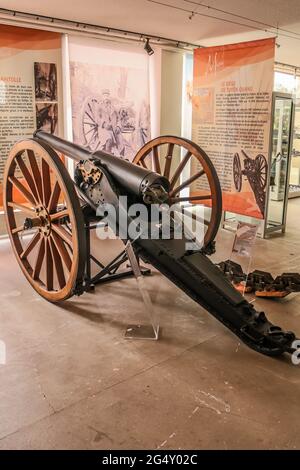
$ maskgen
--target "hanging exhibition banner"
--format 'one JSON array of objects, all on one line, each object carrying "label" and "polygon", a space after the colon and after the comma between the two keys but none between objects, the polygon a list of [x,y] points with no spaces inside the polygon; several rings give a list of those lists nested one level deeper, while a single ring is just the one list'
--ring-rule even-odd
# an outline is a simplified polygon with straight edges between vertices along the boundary
[{"label": "hanging exhibition banner", "polygon": [[70,37],[69,42],[71,93],[73,129],[73,138],[74,142],[84,146],[92,151],[101,150],[132,160],[138,150],[150,138],[150,121],[148,57],[143,50],[135,46],[124,46],[120,50],[120,45],[108,45],[99,40],[79,37]]},{"label": "hanging exhibition banner", "polygon": [[[221,184],[223,195],[223,210],[263,219],[265,207],[272,97],[274,73],[275,38],[230,45],[196,49],[194,55],[193,115],[192,138],[210,157],[217,171]],[[189,188],[192,196],[203,194],[207,184],[200,179]],[[197,164],[193,163],[191,168],[192,174],[198,171]]]},{"label": "hanging exhibition banner", "polygon": [[25,28],[0,25],[0,32],[0,206],[2,206],[2,181],[5,164],[10,150],[16,141],[26,138],[30,138],[35,130],[41,128],[52,133],[59,133],[59,122],[63,120],[59,118],[59,108],[60,94],[59,80],[61,76],[61,34]]}]

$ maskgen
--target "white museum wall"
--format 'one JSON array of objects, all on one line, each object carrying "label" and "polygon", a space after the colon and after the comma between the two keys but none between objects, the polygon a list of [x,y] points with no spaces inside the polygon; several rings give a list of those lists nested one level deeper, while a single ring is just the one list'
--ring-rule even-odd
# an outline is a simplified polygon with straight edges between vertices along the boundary
[{"label": "white museum wall", "polygon": [[181,136],[182,116],[182,93],[183,71],[183,58],[184,56],[182,52],[167,50],[163,50],[162,53],[161,88],[161,125],[160,127],[161,135],[166,135],[170,134],[178,136]]}]

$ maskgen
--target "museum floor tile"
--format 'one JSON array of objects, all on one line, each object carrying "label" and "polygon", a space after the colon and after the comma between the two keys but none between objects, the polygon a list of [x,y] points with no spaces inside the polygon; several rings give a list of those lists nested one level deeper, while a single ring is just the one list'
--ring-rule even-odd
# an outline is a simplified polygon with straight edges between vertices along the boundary
[{"label": "museum floor tile", "polygon": [[[299,399],[300,389],[300,366],[293,366],[289,358],[275,359],[262,356],[249,349],[204,310],[156,271],[147,280],[148,288],[160,318],[161,336],[159,341],[125,340],[124,335],[127,324],[146,321],[134,279],[129,279],[96,287],[96,292],[71,299],[59,305],[47,303],[34,292],[23,276],[14,258],[8,241],[2,240],[0,244],[0,340],[6,342],[6,365],[0,365],[0,449],[148,449],[203,449],[279,448],[292,449],[300,447]],[[252,267],[280,274],[284,271],[300,272],[299,201],[295,199],[289,202],[288,232],[283,236],[265,240],[257,240]],[[256,306],[265,311],[273,322],[300,335],[300,293],[278,301],[253,299]],[[217,259],[228,259],[233,238],[232,232],[219,231]],[[110,258],[117,242],[98,242],[97,254]]]}]

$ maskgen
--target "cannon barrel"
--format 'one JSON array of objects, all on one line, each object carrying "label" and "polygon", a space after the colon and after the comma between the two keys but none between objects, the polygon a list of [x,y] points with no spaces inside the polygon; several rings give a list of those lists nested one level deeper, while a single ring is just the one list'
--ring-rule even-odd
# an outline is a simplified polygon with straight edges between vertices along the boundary
[{"label": "cannon barrel", "polygon": [[168,193],[170,184],[168,179],[148,169],[141,167],[121,158],[102,151],[90,152],[83,147],[47,133],[43,131],[36,131],[33,136],[40,141],[49,145],[54,149],[71,158],[76,161],[91,159],[98,161],[101,165],[105,166],[108,171],[115,180],[123,187],[138,196],[142,195],[146,189],[155,186],[163,187]]}]

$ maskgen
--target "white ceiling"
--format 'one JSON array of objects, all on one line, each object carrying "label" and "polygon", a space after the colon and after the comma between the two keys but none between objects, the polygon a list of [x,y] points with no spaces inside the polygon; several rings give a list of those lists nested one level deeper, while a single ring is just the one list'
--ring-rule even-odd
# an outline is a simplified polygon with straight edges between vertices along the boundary
[{"label": "white ceiling", "polygon": [[[49,1],[33,0],[0,0],[0,7],[83,22],[162,36],[203,45],[214,45],[272,36],[276,35],[276,27],[291,31],[287,32],[278,31],[279,35],[277,41],[280,46],[276,51],[276,60],[290,64],[300,66],[300,56],[299,52],[300,40],[300,0],[294,0],[129,0],[53,0]],[[232,15],[213,10],[214,7],[238,15],[275,26],[275,29],[243,18],[238,18]],[[282,37],[281,34],[293,36],[293,38]],[[189,20],[192,11],[196,11],[194,16]],[[265,33],[259,28],[271,30]],[[218,18],[211,18],[202,15],[214,16]],[[224,19],[233,22],[224,22]],[[243,25],[233,24],[237,22]]]}]

